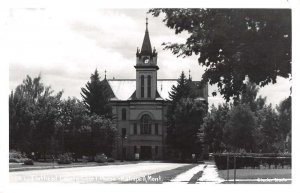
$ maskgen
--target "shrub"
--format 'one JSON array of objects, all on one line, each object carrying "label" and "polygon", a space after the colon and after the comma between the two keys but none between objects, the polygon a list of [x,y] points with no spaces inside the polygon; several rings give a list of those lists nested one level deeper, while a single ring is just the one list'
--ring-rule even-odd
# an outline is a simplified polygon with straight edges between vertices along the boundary
[{"label": "shrub", "polygon": [[68,164],[72,163],[73,160],[72,155],[71,153],[63,153],[65,154],[60,154],[58,157],[57,163],[62,164]]},{"label": "shrub", "polygon": [[109,158],[108,157],[107,162],[114,162],[116,161],[112,158]]},{"label": "shrub", "polygon": [[96,155],[94,160],[98,163],[103,163],[107,161],[107,156],[106,155],[102,153],[103,154],[100,154]]},{"label": "shrub", "polygon": [[87,163],[89,161],[89,157],[87,156],[82,156],[82,161],[83,163]]},{"label": "shrub", "polygon": [[33,160],[29,159],[26,159],[23,164],[26,165],[34,165],[34,164]]},{"label": "shrub", "polygon": [[9,155],[9,162],[14,163],[21,163],[25,161],[27,159],[25,155],[18,151],[14,150],[10,150]]},{"label": "shrub", "polygon": [[[269,169],[272,165],[276,168],[280,167],[279,166],[283,168],[284,166],[291,167],[291,157],[290,155],[278,154],[257,154],[246,153],[242,154],[236,154],[236,169],[249,168],[247,167],[255,168],[259,168],[261,164],[268,167]],[[222,170],[227,169],[227,154],[214,154],[214,157],[216,165],[219,170]],[[230,155],[229,156],[229,169],[233,169],[234,167],[234,155],[232,154]]]}]

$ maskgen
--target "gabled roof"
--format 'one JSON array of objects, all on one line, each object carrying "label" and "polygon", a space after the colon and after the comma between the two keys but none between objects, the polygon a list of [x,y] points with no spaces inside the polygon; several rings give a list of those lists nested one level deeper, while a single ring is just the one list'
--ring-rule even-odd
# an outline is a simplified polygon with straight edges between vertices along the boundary
[{"label": "gabled roof", "polygon": [[[134,79],[107,79],[108,83],[114,95],[115,96],[110,99],[113,100],[130,100],[134,98],[133,94],[135,93],[136,87],[136,80]],[[157,100],[168,100],[169,98],[169,92],[170,92],[173,85],[177,85],[177,80],[173,79],[163,79],[157,81]]]},{"label": "gabled roof", "polygon": [[136,80],[134,79],[109,79],[107,80],[110,87],[113,92],[114,96],[111,100],[128,100],[136,89]]}]

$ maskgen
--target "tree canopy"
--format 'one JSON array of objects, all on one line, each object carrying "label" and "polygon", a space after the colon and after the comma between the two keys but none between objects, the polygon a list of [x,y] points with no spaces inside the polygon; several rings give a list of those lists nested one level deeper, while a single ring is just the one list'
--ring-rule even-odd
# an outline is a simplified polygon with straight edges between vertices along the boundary
[{"label": "tree canopy", "polygon": [[33,78],[27,76],[25,80],[12,91],[9,97],[9,137],[10,149],[18,150],[27,154],[31,155],[31,152],[36,152],[36,158],[46,157],[44,155],[57,155],[61,153],[68,152],[75,153],[76,158],[85,155],[93,156],[99,153],[104,153],[110,157],[115,143],[116,135],[116,131],[110,119],[102,115],[92,114],[84,103],[75,98],[61,99],[62,91],[55,94],[51,87],[43,84],[40,76]]},{"label": "tree canopy", "polygon": [[40,76],[32,79],[30,76],[27,76],[23,83],[17,86],[14,92],[12,91],[9,98],[10,140],[10,148],[20,149],[25,152],[36,151],[43,153],[47,151],[53,152],[55,148],[55,136],[57,133],[56,121],[60,115],[60,104],[62,93],[62,91],[54,95],[50,86],[44,86]]},{"label": "tree canopy", "polygon": [[[157,17],[164,12],[164,17],[163,21],[167,27],[174,29],[176,34],[183,32],[187,32],[189,36],[185,43],[163,43],[166,49],[170,49],[174,55],[181,56],[191,56],[192,54],[199,55],[198,63],[206,68],[205,72],[202,76],[202,81],[212,84],[217,84],[219,91],[228,102],[230,98],[237,99],[246,86],[243,80],[247,77],[253,82],[262,87],[270,83],[276,83],[277,77],[280,76],[286,78],[291,76],[291,9],[150,9],[149,11],[153,16]],[[213,91],[213,95],[217,94]]]},{"label": "tree canopy", "polygon": [[247,87],[240,98],[236,103],[225,103],[216,107],[212,106],[210,111],[204,119],[203,125],[205,136],[205,142],[209,147],[210,152],[236,151],[235,152],[243,151],[265,153],[291,152],[291,96],[281,102],[280,105],[275,108],[270,104],[266,105],[266,98],[257,95],[259,88],[254,84],[250,82],[246,82]]}]

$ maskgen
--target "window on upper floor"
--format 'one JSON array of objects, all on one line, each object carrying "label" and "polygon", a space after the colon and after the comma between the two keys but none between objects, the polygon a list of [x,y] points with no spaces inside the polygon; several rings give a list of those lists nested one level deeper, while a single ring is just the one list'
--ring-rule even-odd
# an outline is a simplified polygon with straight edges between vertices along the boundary
[{"label": "window on upper floor", "polygon": [[126,109],[124,107],[122,110],[122,120],[126,120]]},{"label": "window on upper floor", "polygon": [[144,98],[144,75],[142,75],[141,78],[141,98]]},{"label": "window on upper floor", "polygon": [[147,82],[147,97],[150,98],[151,96],[151,77],[152,76],[148,75]]}]

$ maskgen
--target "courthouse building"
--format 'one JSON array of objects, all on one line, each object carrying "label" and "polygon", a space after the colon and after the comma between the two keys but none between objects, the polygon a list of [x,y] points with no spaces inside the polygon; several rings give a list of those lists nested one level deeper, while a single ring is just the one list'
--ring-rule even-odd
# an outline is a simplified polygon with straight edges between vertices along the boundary
[{"label": "courthouse building", "polygon": [[[170,92],[172,86],[177,84],[177,79],[158,79],[157,72],[159,70],[158,55],[155,49],[152,49],[148,30],[148,24],[146,21],[146,29],[141,49],[137,49],[136,58],[136,62],[132,69],[127,69],[136,71],[136,79],[105,79],[111,91],[112,95],[110,101],[112,105],[113,112],[116,116],[115,124],[119,135],[114,153],[114,157],[117,159],[133,160],[137,154],[140,160],[157,160],[164,159],[168,148],[165,141],[167,133],[166,124],[166,116],[168,105],[171,103],[168,101]],[[207,85],[204,89],[199,89],[199,95],[198,100],[207,101],[208,95]],[[180,73],[173,76],[179,77]],[[194,82],[197,84],[200,82]]]}]

